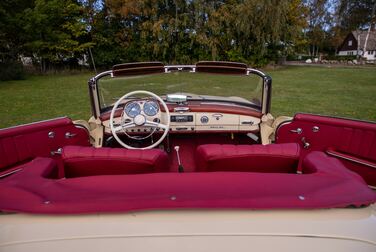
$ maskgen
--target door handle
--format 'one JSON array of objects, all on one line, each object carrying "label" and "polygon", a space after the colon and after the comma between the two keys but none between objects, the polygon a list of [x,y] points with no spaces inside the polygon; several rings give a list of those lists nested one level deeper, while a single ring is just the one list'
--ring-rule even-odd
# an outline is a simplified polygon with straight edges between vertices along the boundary
[{"label": "door handle", "polygon": [[62,148],[58,148],[56,151],[52,151],[50,152],[51,156],[60,155],[62,154]]},{"label": "door handle", "polygon": [[65,133],[65,138],[68,139],[73,137],[77,135],[76,134],[68,132]]},{"label": "door handle", "polygon": [[300,134],[302,134],[303,130],[300,128],[295,129],[297,130],[290,130],[290,132]]},{"label": "door handle", "polygon": [[306,149],[310,148],[310,143],[306,141],[306,138],[304,137],[302,137],[301,140],[303,144],[303,148]]}]

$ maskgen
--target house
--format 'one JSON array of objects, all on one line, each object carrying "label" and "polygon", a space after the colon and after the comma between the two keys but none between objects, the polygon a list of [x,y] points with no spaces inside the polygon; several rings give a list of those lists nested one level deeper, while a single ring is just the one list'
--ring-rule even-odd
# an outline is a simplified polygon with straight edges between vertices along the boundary
[{"label": "house", "polygon": [[369,33],[369,36],[367,42],[365,53],[363,55],[363,51],[365,44],[368,31],[367,30],[365,31],[357,30],[348,34],[343,42],[339,48],[338,53],[339,57],[340,56],[359,55],[364,58],[368,60],[375,60],[376,58],[376,31],[372,29]]}]

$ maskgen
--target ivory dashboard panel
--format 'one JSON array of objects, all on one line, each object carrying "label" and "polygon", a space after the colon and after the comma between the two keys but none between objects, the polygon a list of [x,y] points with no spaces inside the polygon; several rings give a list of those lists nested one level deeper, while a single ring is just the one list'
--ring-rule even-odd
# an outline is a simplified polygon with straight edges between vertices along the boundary
[{"label": "ivory dashboard panel", "polygon": [[[224,113],[198,112],[188,112],[184,113],[176,112],[170,112],[170,131],[175,133],[176,132],[209,132],[213,131],[236,132],[240,131],[247,132],[255,132],[259,131],[260,118],[250,116]],[[149,132],[155,129],[148,127],[141,126],[130,129],[126,129],[125,131],[130,133],[145,132]],[[111,132],[109,125],[109,119],[103,122],[106,133],[110,134]],[[166,114],[161,112],[162,123],[166,123]],[[116,124],[120,124],[120,117],[113,119]],[[163,130],[156,128],[158,132]]]}]

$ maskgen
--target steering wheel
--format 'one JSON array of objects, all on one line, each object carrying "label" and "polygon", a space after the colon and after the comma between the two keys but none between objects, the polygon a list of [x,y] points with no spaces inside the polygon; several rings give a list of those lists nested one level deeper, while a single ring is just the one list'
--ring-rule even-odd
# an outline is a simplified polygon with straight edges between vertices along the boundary
[{"label": "steering wheel", "polygon": [[[128,149],[151,149],[159,145],[165,138],[167,136],[170,125],[170,117],[169,110],[165,102],[157,95],[149,91],[137,90],[126,94],[117,100],[112,109],[110,117],[110,127],[112,134],[119,144]],[[155,117],[153,122],[148,119],[142,108],[139,114],[138,114],[132,118],[128,118],[127,117],[128,121],[125,120],[124,109],[121,115],[120,121],[120,125],[114,125],[114,115],[122,101],[130,97],[141,94],[142,95],[146,95],[153,98],[157,101],[163,106],[165,113],[166,119],[162,123],[162,113],[157,113],[157,117]],[[135,128],[136,127],[145,126],[153,128],[150,134],[146,137],[141,138],[137,138],[131,137],[131,138],[140,140],[145,139],[155,133],[157,128],[164,130],[163,135],[159,139],[159,140],[146,147],[133,147],[126,144],[121,140],[117,134],[121,132],[125,133],[129,138],[130,136],[126,133],[126,129]],[[144,99],[139,100],[145,100]],[[157,119],[157,121],[154,120]]]}]

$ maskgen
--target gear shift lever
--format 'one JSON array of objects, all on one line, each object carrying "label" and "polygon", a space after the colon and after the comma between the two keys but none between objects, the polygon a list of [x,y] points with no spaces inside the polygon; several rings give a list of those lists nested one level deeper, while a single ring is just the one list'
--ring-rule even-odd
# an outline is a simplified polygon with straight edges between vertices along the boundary
[{"label": "gear shift lever", "polygon": [[176,152],[177,156],[178,164],[178,169],[179,173],[183,173],[184,171],[184,169],[181,163],[180,157],[179,154],[179,148],[180,148],[179,146],[175,146],[174,148]]}]

